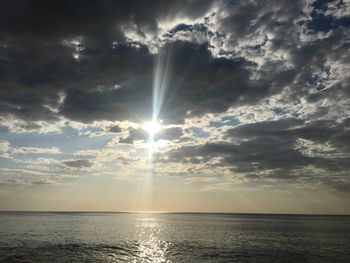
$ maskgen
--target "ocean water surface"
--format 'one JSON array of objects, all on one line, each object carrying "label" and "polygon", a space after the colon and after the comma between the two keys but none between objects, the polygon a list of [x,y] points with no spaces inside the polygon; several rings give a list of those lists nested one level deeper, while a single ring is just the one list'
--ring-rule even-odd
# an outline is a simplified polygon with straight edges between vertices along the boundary
[{"label": "ocean water surface", "polygon": [[74,213],[10,212],[0,212],[0,262],[350,262],[350,216],[267,215],[249,214],[167,214],[153,213]]}]

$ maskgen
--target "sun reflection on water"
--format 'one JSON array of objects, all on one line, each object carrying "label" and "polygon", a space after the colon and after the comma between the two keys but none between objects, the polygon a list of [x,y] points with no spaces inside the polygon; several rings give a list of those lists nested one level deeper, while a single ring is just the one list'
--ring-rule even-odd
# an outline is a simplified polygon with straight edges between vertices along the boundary
[{"label": "sun reflection on water", "polygon": [[[170,244],[170,243],[161,239],[162,231],[163,233],[164,227],[163,222],[159,219],[154,218],[150,217],[144,218],[139,218],[136,226],[137,228],[138,238],[140,243],[138,249],[139,254],[138,258],[144,262],[153,262],[157,263],[164,262],[172,262],[166,259],[166,252]],[[139,262],[137,259],[132,262]]]},{"label": "sun reflection on water", "polygon": [[107,263],[125,262],[140,263],[138,262],[147,263],[169,263],[174,262],[167,258],[172,244],[164,239],[164,234],[165,228],[164,221],[159,218],[143,216],[136,220],[135,225],[135,235],[133,238],[115,246],[110,249],[115,249],[118,251],[105,251],[101,252],[100,259]]}]

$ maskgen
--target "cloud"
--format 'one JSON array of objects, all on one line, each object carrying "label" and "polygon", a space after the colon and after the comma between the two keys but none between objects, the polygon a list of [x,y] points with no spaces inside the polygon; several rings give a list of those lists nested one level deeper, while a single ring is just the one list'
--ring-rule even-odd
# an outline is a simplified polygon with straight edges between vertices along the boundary
[{"label": "cloud", "polygon": [[[319,101],[328,93],[309,92],[334,87],[338,89],[337,94],[346,91],[347,76],[344,72],[349,57],[343,42],[348,31],[339,24],[327,35],[313,39],[317,35],[316,28],[309,24],[318,18],[313,15],[322,13],[321,3],[308,5],[303,1],[294,1],[292,5],[286,1],[278,1],[268,6],[255,1],[175,1],[171,3],[151,1],[146,4],[131,1],[126,5],[109,1],[85,4],[83,13],[78,2],[73,4],[64,1],[58,5],[25,2],[16,4],[4,1],[7,12],[2,17],[2,67],[0,71],[3,76],[0,106],[0,111],[4,116],[13,115],[24,120],[58,121],[61,117],[82,122],[91,122],[97,120],[129,120],[141,122],[152,117],[152,100],[153,76],[159,54],[167,54],[169,68],[166,94],[159,117],[170,123],[180,123],[186,118],[212,113],[219,113],[240,105],[253,105],[263,99],[290,87],[290,98],[303,96],[309,100]],[[335,8],[326,4],[325,17]],[[151,52],[153,46],[157,46],[156,54]],[[26,10],[19,16],[18,9]],[[154,42],[146,41],[150,35]],[[145,17],[144,9],[149,13]]]},{"label": "cloud", "polygon": [[[328,186],[338,189],[347,189],[349,166],[350,61],[349,52],[349,5],[343,1],[271,1],[268,5],[261,1],[151,1],[130,1],[126,4],[116,1],[87,2],[83,1],[60,1],[56,3],[21,1],[2,1],[0,5],[0,71],[0,136],[0,156],[6,159],[15,159],[19,162],[31,155],[53,155],[68,154],[57,159],[61,169],[109,172],[117,168],[105,161],[110,153],[120,163],[141,162],[140,145],[148,141],[150,135],[141,128],[142,123],[156,117],[164,123],[164,129],[155,136],[155,141],[167,141],[166,145],[158,150],[158,163],[164,169],[158,173],[180,174],[193,173],[199,176],[224,173],[227,179],[239,175],[241,180],[276,180],[314,184],[318,180]],[[29,134],[59,134],[63,147],[18,147],[12,145],[11,136],[25,136]],[[77,149],[70,149],[72,137],[84,138]],[[166,168],[165,164],[176,166],[176,171]],[[32,168],[43,165],[31,162]]]},{"label": "cloud", "polygon": [[122,131],[121,127],[120,127],[116,125],[112,126],[111,126],[108,128],[110,132],[115,133],[120,133]]},{"label": "cloud", "polygon": [[77,169],[82,168],[90,167],[92,166],[92,162],[88,160],[84,159],[80,159],[76,160],[68,160],[61,162],[68,167],[75,168],[79,168]]},{"label": "cloud", "polygon": [[11,168],[0,168],[0,186],[31,186],[43,184],[59,184],[69,180],[75,179],[75,175],[64,173],[66,174],[52,172],[48,171],[38,171],[34,169],[30,169],[26,168],[27,169]]},{"label": "cloud", "polygon": [[[153,57],[143,43],[134,45],[129,43],[122,31],[123,25],[130,23],[141,29],[156,33],[158,22],[170,12],[178,11],[182,16],[190,18],[203,15],[211,4],[210,1],[192,1],[188,3],[156,1],[150,1],[146,4],[135,1],[125,4],[108,1],[101,3],[95,3],[75,2],[74,4],[64,1],[59,4],[48,5],[44,2],[31,3],[27,1],[15,4],[10,1],[4,1],[1,8],[7,12],[2,12],[0,32],[2,36],[0,40],[1,46],[1,94],[0,113],[5,114],[11,114],[26,120],[56,120],[59,114],[83,121],[102,119],[123,119],[125,115],[109,115],[106,111],[122,112],[124,106],[107,99],[112,87],[130,82],[136,76],[148,75],[152,77],[152,65]],[[115,96],[126,96],[130,98],[136,90],[131,90],[130,94],[123,90],[121,95],[116,91]],[[89,97],[95,95],[94,104],[89,103]],[[99,86],[108,88],[95,89]],[[83,112],[78,112],[80,105]],[[82,14],[82,4],[85,10]],[[19,10],[25,10],[22,14]],[[146,89],[143,95],[148,93]]]},{"label": "cloud", "polygon": [[[176,140],[180,139],[180,138],[183,134],[182,128],[178,127],[163,127],[159,132],[155,134],[153,140],[157,141],[158,140],[170,140],[168,141]],[[138,128],[131,128],[127,137],[123,138],[122,138],[118,141],[121,143],[129,144],[133,144],[134,141],[139,140],[145,141],[149,140],[150,136],[150,135],[147,131],[140,127]]]},{"label": "cloud", "polygon": [[12,147],[8,141],[0,140],[0,157],[10,158],[16,155],[20,155],[20,154],[24,155],[37,154],[35,155],[50,154],[57,154],[61,153],[61,150],[57,147],[44,148],[32,147]]},{"label": "cloud", "polygon": [[2,140],[0,140],[0,157],[4,157],[6,158],[10,157],[10,152],[9,154],[10,148],[10,143],[6,141]]},{"label": "cloud", "polygon": [[28,147],[17,147],[12,150],[13,155],[14,154],[57,154],[61,153],[61,151],[60,149],[56,147],[46,148]]},{"label": "cloud", "polygon": [[325,179],[320,176],[318,180],[326,184],[332,184],[336,181],[343,180],[350,169],[349,140],[342,137],[347,131],[347,122],[340,124],[333,121],[316,121],[308,123],[297,119],[281,119],[283,120],[246,124],[240,125],[227,131],[226,138],[230,141],[180,147],[161,154],[161,162],[178,162],[198,164],[198,163],[213,167],[218,166],[226,167],[237,173],[245,173],[245,176],[254,178],[258,177],[297,182],[301,180],[317,179],[318,175],[325,174]]}]

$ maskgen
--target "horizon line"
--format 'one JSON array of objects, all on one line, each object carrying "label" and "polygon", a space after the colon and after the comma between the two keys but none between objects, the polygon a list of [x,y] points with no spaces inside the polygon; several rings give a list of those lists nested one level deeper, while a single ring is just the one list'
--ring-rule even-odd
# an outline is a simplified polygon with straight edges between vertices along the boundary
[{"label": "horizon line", "polygon": [[289,213],[267,212],[222,212],[200,211],[149,211],[145,210],[137,211],[114,211],[92,210],[36,210],[0,210],[0,213],[40,213],[96,213],[125,214],[205,214],[240,215],[285,215],[314,216],[350,216],[350,214],[345,214],[347,213],[342,214],[322,213]]}]

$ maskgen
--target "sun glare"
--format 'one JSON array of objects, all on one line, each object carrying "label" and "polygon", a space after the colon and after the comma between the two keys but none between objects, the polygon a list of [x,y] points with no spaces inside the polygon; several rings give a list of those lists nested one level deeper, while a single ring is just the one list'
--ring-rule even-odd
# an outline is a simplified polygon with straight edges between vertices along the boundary
[{"label": "sun glare", "polygon": [[146,131],[151,135],[153,135],[159,132],[162,128],[160,124],[156,121],[148,121],[150,122],[145,122],[143,126],[143,129]]}]

